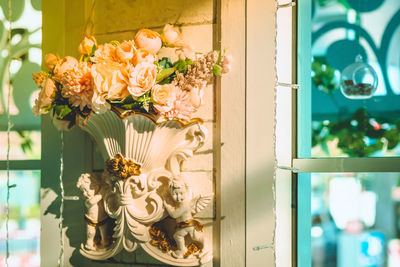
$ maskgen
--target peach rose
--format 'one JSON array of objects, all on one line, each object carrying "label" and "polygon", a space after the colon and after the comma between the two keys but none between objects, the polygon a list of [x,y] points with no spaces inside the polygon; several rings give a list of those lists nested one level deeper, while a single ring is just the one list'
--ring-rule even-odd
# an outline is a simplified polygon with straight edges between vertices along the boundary
[{"label": "peach rose", "polygon": [[153,63],[157,60],[157,56],[151,51],[145,50],[147,49],[141,49],[141,48],[137,50],[134,56],[132,61],[134,65],[136,65],[143,62]]},{"label": "peach rose", "polygon": [[50,70],[52,71],[55,67],[55,66],[57,63],[59,59],[56,55],[49,53],[51,54],[46,54],[44,59],[46,67]]},{"label": "peach rose", "polygon": [[60,82],[63,76],[63,74],[70,70],[71,70],[78,64],[78,60],[73,57],[69,56],[67,56],[62,59],[58,61],[54,68],[54,80],[57,80],[55,81]]},{"label": "peach rose", "polygon": [[88,37],[84,37],[84,38],[81,42],[78,48],[78,51],[80,55],[90,55],[92,52],[93,46],[97,45],[97,42],[94,36],[90,36]]},{"label": "peach rose", "polygon": [[135,55],[135,49],[133,41],[124,41],[116,47],[116,55],[121,62],[125,63],[131,61]]},{"label": "peach rose", "polygon": [[163,42],[168,46],[173,47],[179,47],[184,45],[183,37],[181,33],[178,28],[173,26],[169,24],[166,24],[163,29],[162,38]]},{"label": "peach rose", "polygon": [[128,74],[125,68],[122,64],[108,62],[102,62],[104,63],[94,64],[91,71],[94,83],[94,92],[99,96],[104,97],[104,99],[121,99],[129,95],[129,91],[127,90],[128,80]]},{"label": "peach rose", "polygon": [[156,65],[146,62],[142,62],[135,66],[129,75],[129,80],[128,89],[130,93],[133,97],[135,99],[140,96],[141,96],[151,89],[154,86],[157,74],[157,69]]},{"label": "peach rose", "polygon": [[148,29],[143,29],[139,31],[138,31],[135,37],[135,43],[137,48],[143,48],[150,51],[154,52],[156,54],[160,49],[162,45],[162,41],[160,36],[158,33]]},{"label": "peach rose", "polygon": [[57,88],[53,80],[49,78],[48,78],[43,82],[43,87],[40,92],[38,97],[35,101],[35,103],[32,109],[32,112],[33,110],[35,116],[37,116],[41,113],[42,114],[44,114],[48,112],[47,108],[50,106],[54,99],[55,93],[57,89]]},{"label": "peach rose", "polygon": [[172,84],[168,84],[160,85],[156,84],[152,89],[152,93],[151,95],[154,102],[154,107],[157,111],[162,112],[166,112],[170,111],[173,107],[174,102],[176,97],[177,88],[176,86]]},{"label": "peach rose", "polygon": [[116,47],[111,44],[107,43],[105,44],[99,45],[94,54],[94,57],[92,57],[92,60],[97,63],[104,62],[116,62],[119,60],[118,59],[116,55]]}]

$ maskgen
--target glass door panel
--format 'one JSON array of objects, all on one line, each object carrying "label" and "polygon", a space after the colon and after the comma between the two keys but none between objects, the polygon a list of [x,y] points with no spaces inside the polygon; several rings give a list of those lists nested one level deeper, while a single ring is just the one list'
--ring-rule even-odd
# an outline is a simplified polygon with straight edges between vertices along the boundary
[{"label": "glass door panel", "polygon": [[[306,104],[311,106],[311,114],[305,109],[300,108],[299,123],[305,120],[304,116],[310,116],[311,125],[303,125],[303,127],[311,127],[311,136],[301,142],[309,144],[311,137],[311,157],[395,157],[400,155],[400,52],[398,48],[400,44],[400,0],[308,0],[312,3],[311,20],[310,25],[305,25],[299,20],[299,65],[301,86],[299,107]],[[310,55],[311,65],[300,61],[301,55]],[[301,43],[303,37],[312,35],[309,47]],[[307,11],[303,8],[300,0],[299,18]],[[311,99],[304,100],[304,95],[311,95]],[[300,114],[304,110],[308,113]]]},{"label": "glass door panel", "polygon": [[312,267],[344,267],[348,266],[357,267],[375,266],[380,267],[389,267],[400,266],[400,173],[311,173],[311,229],[310,233],[312,262]]}]

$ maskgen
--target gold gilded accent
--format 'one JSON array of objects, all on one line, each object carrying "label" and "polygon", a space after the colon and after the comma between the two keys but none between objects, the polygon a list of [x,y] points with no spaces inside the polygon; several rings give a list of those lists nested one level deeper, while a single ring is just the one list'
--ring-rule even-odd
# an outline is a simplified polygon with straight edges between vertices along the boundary
[{"label": "gold gilded accent", "polygon": [[106,168],[109,173],[118,177],[122,179],[126,179],[129,177],[134,175],[137,176],[141,174],[140,167],[141,166],[135,163],[131,160],[125,159],[121,154],[117,154],[114,158],[111,158],[106,161]]},{"label": "gold gilded accent", "polygon": [[162,252],[166,253],[170,251],[173,244],[173,243],[167,236],[165,232],[161,230],[157,224],[153,224],[149,230],[150,235],[152,239],[150,243],[151,243],[151,245],[158,247]]},{"label": "gold gilded accent", "polygon": [[190,219],[185,221],[177,223],[176,228],[180,228],[180,229],[188,227],[192,227],[193,226],[198,231],[202,231],[204,226],[199,222],[193,219]]},{"label": "gold gilded accent", "polygon": [[120,109],[111,106],[111,110],[122,119],[124,119],[130,116],[137,115],[141,115],[146,117],[150,119],[154,124],[159,125],[169,121],[175,121],[177,122],[183,127],[197,123],[202,124],[205,122],[200,118],[194,118],[188,121],[176,118],[172,119],[169,119],[165,117],[158,118],[157,116],[150,114],[135,111],[127,110],[129,111],[124,111]]},{"label": "gold gilded accent", "polygon": [[186,258],[190,256],[190,255],[195,253],[201,250],[200,246],[199,245],[195,243],[191,243],[188,247],[187,245],[187,250],[185,254],[184,253],[184,258]]},{"label": "gold gilded accent", "polygon": [[93,226],[97,228],[98,227],[103,225],[107,222],[109,218],[108,217],[105,219],[99,222],[94,221],[90,219],[85,215],[84,218],[87,224]]},{"label": "gold gilded accent", "polygon": [[[163,231],[159,225],[159,223],[155,223],[150,227],[149,232],[152,240],[150,242],[151,245],[158,247],[162,252],[167,253],[171,251],[172,247],[175,247],[176,245],[175,241],[169,238],[165,231]],[[202,231],[203,227],[204,226],[195,220],[187,220],[176,225],[176,228],[182,228],[194,226],[197,231]],[[184,259],[195,253],[202,250],[203,246],[197,242],[193,242],[187,246],[187,250],[184,255]]]}]

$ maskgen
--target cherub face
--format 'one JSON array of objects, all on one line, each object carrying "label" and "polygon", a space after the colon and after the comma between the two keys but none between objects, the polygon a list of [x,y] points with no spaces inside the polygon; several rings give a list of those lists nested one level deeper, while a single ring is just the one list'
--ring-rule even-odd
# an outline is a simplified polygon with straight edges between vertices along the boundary
[{"label": "cherub face", "polygon": [[90,198],[94,196],[97,189],[97,186],[95,186],[88,184],[84,184],[86,185],[82,185],[81,187],[83,195],[87,198]]},{"label": "cherub face", "polygon": [[174,201],[179,203],[184,201],[186,198],[186,193],[187,193],[185,189],[183,188],[175,188],[171,190],[171,194]]}]

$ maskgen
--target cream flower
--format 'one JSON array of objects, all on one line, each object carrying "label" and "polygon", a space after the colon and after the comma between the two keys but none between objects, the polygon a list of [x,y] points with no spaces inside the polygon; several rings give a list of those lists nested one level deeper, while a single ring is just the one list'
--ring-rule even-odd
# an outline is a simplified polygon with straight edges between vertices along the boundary
[{"label": "cream flower", "polygon": [[61,120],[57,119],[54,115],[52,119],[53,124],[56,128],[57,130],[61,131],[65,131],[69,130],[68,125],[69,127],[70,121],[65,120]]},{"label": "cream flower", "polygon": [[124,63],[129,62],[132,60],[135,55],[135,49],[133,41],[124,41],[116,47],[116,55],[120,61]]},{"label": "cream flower", "polygon": [[90,36],[88,37],[84,37],[84,38],[81,42],[78,48],[78,50],[79,54],[84,55],[90,55],[92,52],[93,46],[97,45],[97,42],[94,36]]},{"label": "cream flower", "polygon": [[49,53],[51,54],[46,54],[44,59],[46,67],[50,70],[52,71],[55,67],[59,59],[56,55]]},{"label": "cream flower", "polygon": [[176,98],[176,95],[178,88],[172,84],[168,84],[160,85],[156,84],[152,89],[152,91],[151,95],[154,102],[154,108],[158,111],[162,113],[170,111],[174,106],[174,102]]},{"label": "cream flower", "polygon": [[92,57],[92,60],[97,63],[104,62],[117,62],[118,60],[117,56],[116,55],[116,49],[113,45],[109,43],[104,43],[106,44],[99,45],[94,54],[94,57]]},{"label": "cream flower", "polygon": [[42,88],[37,99],[36,98],[35,103],[32,109],[32,112],[33,110],[35,116],[38,116],[40,114],[44,114],[48,112],[47,108],[50,106],[54,99],[55,93],[57,89],[55,84],[53,80],[49,78],[48,78],[42,83]]},{"label": "cream flower", "polygon": [[102,62],[104,63],[94,64],[91,71],[94,83],[94,93],[106,99],[121,99],[129,95],[129,91],[127,90],[128,80],[128,74],[125,65],[116,63],[108,62]]},{"label": "cream flower", "polygon": [[163,42],[168,46],[173,47],[179,47],[184,45],[183,37],[181,33],[178,28],[173,26],[169,24],[166,24],[163,29],[162,38]]},{"label": "cream flower", "polygon": [[139,31],[138,31],[135,37],[135,41],[136,47],[145,49],[153,52],[156,54],[160,49],[162,45],[162,41],[160,36],[158,33],[148,29],[143,29]]},{"label": "cream flower", "polygon": [[104,113],[108,110],[111,109],[111,105],[108,103],[104,97],[96,93],[93,95],[91,108],[95,113],[100,114]]},{"label": "cream flower", "polygon": [[157,67],[153,64],[146,62],[142,62],[135,66],[129,75],[129,80],[128,89],[130,93],[134,99],[141,96],[151,89],[154,86],[157,74]]},{"label": "cream flower", "polygon": [[54,80],[57,80],[55,81],[60,82],[64,74],[65,73],[70,70],[74,68],[78,63],[78,60],[73,57],[69,56],[67,56],[60,60],[59,60],[55,66],[54,71]]},{"label": "cream flower", "polygon": [[79,106],[81,111],[87,105],[90,109],[91,104],[91,100],[93,95],[93,83],[91,73],[91,63],[85,62],[79,62],[74,68],[64,73],[64,74],[61,80],[62,87],[62,93],[63,97],[68,98],[69,103],[73,106]]},{"label": "cream flower", "polygon": [[135,54],[132,61],[135,66],[140,63],[144,62],[153,63],[157,60],[157,56],[151,51],[146,50],[141,48],[142,49],[138,49]]}]

